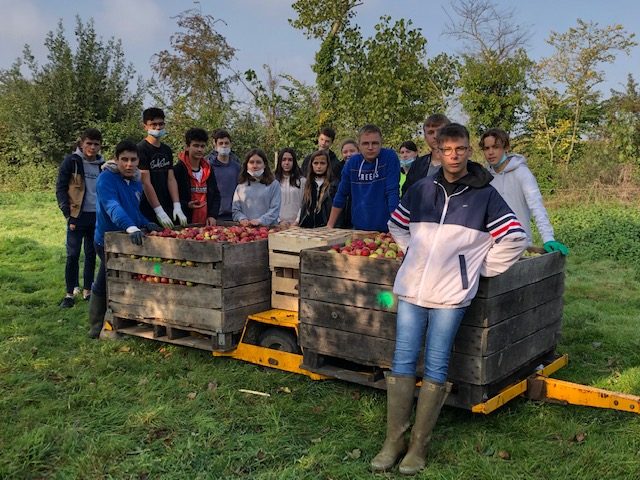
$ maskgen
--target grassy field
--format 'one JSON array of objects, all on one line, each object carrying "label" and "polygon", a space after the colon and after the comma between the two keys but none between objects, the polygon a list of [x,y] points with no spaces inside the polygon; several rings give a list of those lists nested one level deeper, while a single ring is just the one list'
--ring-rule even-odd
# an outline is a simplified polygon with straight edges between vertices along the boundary
[{"label": "grassy field", "polygon": [[[345,479],[400,478],[398,473],[371,475],[367,465],[381,444],[384,434],[385,395],[379,392],[338,381],[313,382],[307,378],[225,359],[214,359],[203,352],[130,338],[113,342],[87,340],[87,306],[83,301],[67,311],[57,308],[64,289],[64,226],[52,194],[0,194],[0,478],[119,479]],[[474,415],[466,411],[445,408],[435,432],[427,470],[415,478],[448,479],[640,479],[640,415],[539,403],[518,399],[490,416]],[[578,253],[569,258],[563,338],[559,350],[570,355],[571,364],[555,377],[640,395],[640,284],[636,271],[623,262],[589,258]],[[271,393],[269,398],[242,394],[242,388]]]}]

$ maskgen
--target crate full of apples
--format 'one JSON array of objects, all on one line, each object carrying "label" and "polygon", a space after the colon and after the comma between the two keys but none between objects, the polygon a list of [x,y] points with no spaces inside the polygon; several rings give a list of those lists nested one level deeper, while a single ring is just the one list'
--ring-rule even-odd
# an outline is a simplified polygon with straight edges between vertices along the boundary
[{"label": "crate full of apples", "polygon": [[344,245],[332,245],[329,252],[354,256],[360,256],[383,259],[401,259],[405,256],[390,233],[385,233],[369,232],[366,237],[359,234],[354,238],[347,240]]}]

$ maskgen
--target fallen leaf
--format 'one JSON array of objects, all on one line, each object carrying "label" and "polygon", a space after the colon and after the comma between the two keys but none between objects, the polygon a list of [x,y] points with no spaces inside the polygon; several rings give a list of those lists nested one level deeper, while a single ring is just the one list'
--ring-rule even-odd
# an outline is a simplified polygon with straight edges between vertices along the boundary
[{"label": "fallen leaf", "polygon": [[280,392],[289,394],[291,393],[291,389],[289,387],[283,386],[285,387],[279,387],[278,390]]},{"label": "fallen leaf", "polygon": [[356,401],[360,399],[361,395],[361,392],[358,390],[354,390],[356,391],[352,391],[351,394],[352,399]]},{"label": "fallen leaf", "polygon": [[171,356],[173,352],[167,348],[166,347],[162,347],[159,349],[159,353],[163,355],[164,358],[167,358]]},{"label": "fallen leaf", "polygon": [[510,454],[508,451],[504,450],[500,450],[498,453],[498,457],[504,460],[510,460]]},{"label": "fallen leaf", "polygon": [[148,384],[149,381],[148,378],[144,377],[139,380],[138,385],[141,386]]},{"label": "fallen leaf", "polygon": [[571,440],[577,443],[582,443],[584,442],[586,437],[586,433],[582,432],[578,432]]},{"label": "fallen leaf", "polygon": [[262,450],[258,450],[257,455],[256,453],[256,458],[261,461],[261,460],[265,459],[266,455],[265,454]]},{"label": "fallen leaf", "polygon": [[311,443],[316,444],[320,443],[321,442],[321,438],[316,438],[314,439],[310,439]]},{"label": "fallen leaf", "polygon": [[131,351],[131,347],[126,345],[122,345],[118,350],[118,352],[127,353]]},{"label": "fallen leaf", "polygon": [[187,398],[190,400],[194,400],[197,396],[197,392],[191,392],[187,394]]},{"label": "fallen leaf", "polygon": [[593,343],[592,341],[592,347],[595,348],[600,348],[602,346],[602,342],[598,342],[594,341]]},{"label": "fallen leaf", "polygon": [[344,458],[356,459],[358,459],[361,457],[361,453],[362,453],[360,449],[356,448],[349,452],[346,452],[346,456],[348,456]]},{"label": "fallen leaf", "polygon": [[495,450],[493,447],[489,446],[487,447],[486,447],[482,453],[482,455],[487,456],[492,456],[495,454]]},{"label": "fallen leaf", "polygon": [[210,382],[209,382],[207,386],[207,390],[211,392],[215,392],[217,390],[218,386],[217,382],[215,380]]}]

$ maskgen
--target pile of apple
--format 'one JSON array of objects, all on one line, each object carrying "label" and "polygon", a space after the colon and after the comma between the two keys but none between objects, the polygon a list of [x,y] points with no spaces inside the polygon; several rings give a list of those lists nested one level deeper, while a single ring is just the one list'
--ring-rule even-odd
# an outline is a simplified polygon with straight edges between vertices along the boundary
[{"label": "pile of apple", "polygon": [[237,226],[216,226],[186,227],[180,230],[173,230],[166,228],[159,232],[151,232],[147,235],[153,236],[166,237],[191,240],[200,241],[207,241],[237,243],[245,243],[267,239],[269,234],[278,231],[278,228],[262,226]]},{"label": "pile of apple", "polygon": [[388,233],[372,233],[372,236],[368,238],[348,240],[343,246],[339,245],[333,245],[328,253],[336,253],[357,256],[364,256],[372,258],[393,259],[401,259],[405,256],[400,250],[392,235]]},{"label": "pile of apple", "polygon": [[132,279],[144,282],[152,283],[169,284],[192,286],[196,285],[195,283],[188,281],[177,280],[165,277],[161,277],[152,275],[140,274],[133,274]]},{"label": "pile of apple", "polygon": [[159,263],[169,264],[173,264],[177,266],[188,267],[197,267],[198,265],[196,262],[188,260],[172,259],[164,259],[160,257],[152,257],[146,256],[130,255],[130,259],[139,259],[143,261],[149,261]]}]

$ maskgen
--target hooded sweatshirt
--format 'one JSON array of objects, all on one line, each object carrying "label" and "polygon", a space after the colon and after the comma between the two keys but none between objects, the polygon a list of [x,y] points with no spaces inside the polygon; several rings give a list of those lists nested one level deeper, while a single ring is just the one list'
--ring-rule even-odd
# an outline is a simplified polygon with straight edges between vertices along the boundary
[{"label": "hooded sweatshirt", "polygon": [[366,161],[362,154],[355,154],[347,161],[342,170],[340,182],[332,206],[339,208],[344,208],[350,195],[352,201],[351,212],[353,227],[358,230],[379,231],[387,231],[387,223],[391,213],[397,208],[399,197],[400,163],[395,151],[383,147],[375,161]]},{"label": "hooded sweatshirt", "polygon": [[554,232],[547,213],[536,179],[527,166],[526,157],[512,153],[508,157],[508,163],[500,173],[496,173],[492,166],[489,166],[489,170],[494,177],[491,184],[502,196],[516,215],[525,230],[529,244],[532,244],[531,221],[531,215],[533,214],[538,229],[541,235],[543,243],[554,240]]},{"label": "hooded sweatshirt", "polygon": [[228,162],[224,163],[218,160],[218,152],[214,151],[206,157],[214,170],[221,199],[219,214],[226,216],[231,216],[232,212],[232,206],[233,196],[238,183],[238,178],[242,168],[236,155],[231,151]]},{"label": "hooded sweatshirt", "polygon": [[441,170],[434,176],[421,179],[409,189],[389,221],[389,228],[400,249],[407,254],[396,276],[393,291],[407,302],[427,308],[457,308],[469,305],[477,292],[480,275],[490,277],[504,272],[518,259],[527,246],[526,235],[515,215],[497,191],[490,185],[491,175],[481,166],[473,162],[468,162],[468,175],[453,183],[446,182]]},{"label": "hooded sweatshirt", "polygon": [[[201,158],[198,172],[193,171],[189,157],[188,152],[183,151],[178,154],[179,161],[174,167],[174,173],[178,187],[180,201],[182,210],[186,213],[189,223],[193,223],[204,224],[209,217],[217,219],[220,207],[220,195],[217,184],[217,179],[207,159]],[[192,201],[196,201],[205,204],[197,209],[192,209],[187,205]]]}]

